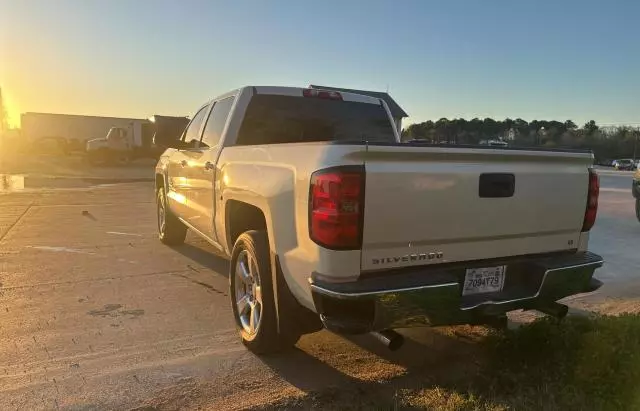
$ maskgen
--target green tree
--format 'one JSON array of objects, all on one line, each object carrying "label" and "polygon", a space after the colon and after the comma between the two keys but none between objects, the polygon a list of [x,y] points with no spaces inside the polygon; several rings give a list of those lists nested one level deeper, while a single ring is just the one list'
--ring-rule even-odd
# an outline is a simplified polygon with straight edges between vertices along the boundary
[{"label": "green tree", "polygon": [[594,120],[591,120],[587,122],[583,127],[589,134],[593,133],[599,130],[599,128]]},{"label": "green tree", "polygon": [[520,118],[514,119],[496,120],[489,118],[482,119],[475,118],[468,120],[461,118],[450,119],[441,118],[435,122],[431,120],[410,125],[403,132],[404,140],[421,139],[433,143],[446,142],[461,144],[476,144],[483,140],[491,139],[502,136],[510,129],[515,130],[515,139],[512,144],[518,146],[537,146],[575,148],[592,150],[599,161],[606,159],[623,158],[632,158],[635,152],[637,158],[640,154],[640,129],[627,127],[605,128],[601,129],[592,119],[579,128],[572,120],[563,121],[535,120],[528,122]]}]

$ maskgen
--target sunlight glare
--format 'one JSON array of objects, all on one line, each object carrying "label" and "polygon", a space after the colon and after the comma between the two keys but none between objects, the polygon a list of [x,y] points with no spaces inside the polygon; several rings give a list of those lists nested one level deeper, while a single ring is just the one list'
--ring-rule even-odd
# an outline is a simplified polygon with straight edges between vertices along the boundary
[{"label": "sunlight glare", "polygon": [[10,128],[18,128],[20,125],[20,111],[18,105],[9,93],[3,87],[2,92],[2,97],[3,103],[7,116],[8,124]]}]

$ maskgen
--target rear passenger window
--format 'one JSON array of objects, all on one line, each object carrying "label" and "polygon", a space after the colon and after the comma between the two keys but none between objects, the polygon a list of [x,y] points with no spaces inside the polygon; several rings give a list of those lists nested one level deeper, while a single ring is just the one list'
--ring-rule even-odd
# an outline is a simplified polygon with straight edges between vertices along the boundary
[{"label": "rear passenger window", "polygon": [[200,130],[206,114],[208,110],[209,104],[199,110],[195,115],[185,131],[183,138],[183,141],[187,143],[192,147],[196,147],[196,143],[200,140]]},{"label": "rear passenger window", "polygon": [[218,145],[232,106],[234,101],[234,97],[229,97],[215,103],[207,121],[203,134],[201,143],[201,147],[214,147]]}]

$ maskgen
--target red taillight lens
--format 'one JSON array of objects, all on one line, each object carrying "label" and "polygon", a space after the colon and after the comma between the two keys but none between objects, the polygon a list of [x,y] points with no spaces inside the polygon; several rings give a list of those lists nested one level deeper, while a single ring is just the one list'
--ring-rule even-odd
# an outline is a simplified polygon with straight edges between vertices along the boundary
[{"label": "red taillight lens", "polygon": [[342,96],[339,92],[313,89],[303,89],[303,97],[313,97],[322,99],[337,100],[342,100]]},{"label": "red taillight lens", "polygon": [[310,238],[318,244],[326,248],[335,249],[357,249],[361,247],[364,186],[364,168],[360,166],[348,166],[328,169],[315,172],[311,178],[309,205],[309,224]]},{"label": "red taillight lens", "polygon": [[589,231],[593,226],[596,220],[597,210],[598,206],[599,188],[599,179],[597,174],[594,169],[589,169],[589,184],[587,202],[582,230],[584,232]]}]

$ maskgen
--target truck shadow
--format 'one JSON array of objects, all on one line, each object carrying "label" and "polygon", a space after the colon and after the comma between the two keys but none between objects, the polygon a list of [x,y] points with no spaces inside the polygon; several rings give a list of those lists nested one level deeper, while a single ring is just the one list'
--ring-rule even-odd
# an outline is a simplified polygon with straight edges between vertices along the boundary
[{"label": "truck shadow", "polygon": [[214,248],[203,240],[190,238],[189,241],[184,243],[183,245],[171,247],[176,251],[186,257],[198,264],[211,270],[225,277],[228,277],[229,269],[229,262],[225,259],[217,254],[216,253]]},{"label": "truck shadow", "polygon": [[461,361],[467,365],[467,360],[477,354],[479,349],[478,344],[487,333],[487,329],[481,327],[461,326],[459,327],[445,327],[437,329],[424,327],[399,330],[405,338],[405,342],[399,350],[395,351],[390,350],[371,336],[367,335],[344,336],[344,338],[366,351],[389,362],[403,367],[409,372],[427,367],[432,371],[439,366],[446,364],[447,368],[451,364]]},{"label": "truck shadow", "polygon": [[280,405],[297,408],[320,407],[324,409],[333,409],[353,406],[362,409],[377,409],[396,406],[394,399],[400,390],[408,388],[443,388],[467,394],[469,386],[478,374],[482,352],[478,339],[481,333],[468,329],[460,333],[445,334],[437,330],[422,328],[402,331],[405,337],[405,344],[397,351],[390,351],[370,335],[340,336],[324,331],[302,338],[293,352],[274,356],[259,358],[271,369],[290,384],[306,394],[298,403]]}]

